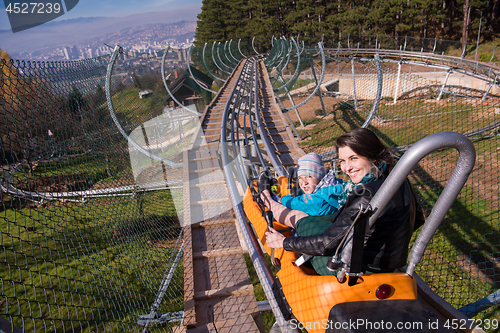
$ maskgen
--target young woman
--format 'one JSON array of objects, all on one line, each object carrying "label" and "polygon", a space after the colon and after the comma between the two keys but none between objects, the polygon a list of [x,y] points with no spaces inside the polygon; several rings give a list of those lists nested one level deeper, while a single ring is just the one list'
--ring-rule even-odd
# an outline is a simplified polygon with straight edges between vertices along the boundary
[{"label": "young woman", "polygon": [[[268,191],[263,191],[261,197],[268,208],[273,211],[274,219],[296,229],[297,237],[285,237],[274,229],[270,229],[266,234],[266,241],[268,246],[315,256],[312,261],[313,266],[320,275],[332,274],[326,267],[326,261],[334,254],[337,247],[353,222],[361,203],[366,207],[385,179],[394,165],[393,158],[389,151],[372,131],[360,128],[348,132],[337,138],[336,145],[342,171],[351,179],[343,185],[343,189],[339,197],[340,210],[336,214],[328,216],[310,216],[302,212],[289,209],[272,200]],[[412,232],[423,223],[423,216],[409,184],[405,182],[390,202],[371,229],[366,232],[362,261],[364,270],[368,272],[387,272],[406,265],[408,246]]]}]

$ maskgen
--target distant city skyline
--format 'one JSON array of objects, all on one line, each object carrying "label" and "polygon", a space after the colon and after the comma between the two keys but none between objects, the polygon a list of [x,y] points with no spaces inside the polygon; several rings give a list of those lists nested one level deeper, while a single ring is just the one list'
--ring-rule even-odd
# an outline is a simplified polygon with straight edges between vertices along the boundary
[{"label": "distant city skyline", "polygon": [[[114,45],[113,34],[124,29],[159,23],[169,24],[182,21],[191,22],[196,22],[197,16],[201,11],[202,0],[165,1],[151,0],[140,1],[122,0],[81,0],[74,8],[66,14],[50,22],[14,34],[10,27],[3,2],[1,6],[0,21],[0,47],[16,59],[32,59],[43,60],[35,54],[46,53],[50,50],[60,49],[82,44],[89,45],[94,40],[101,40],[105,38],[110,45]],[[44,60],[52,60],[52,57],[45,57]],[[136,36],[131,36],[132,40]],[[58,52],[62,55],[62,51]]]},{"label": "distant city skyline", "polygon": [[[201,12],[202,0],[183,0],[179,1],[175,0],[90,0],[80,0],[73,10],[51,22],[61,21],[79,18],[98,17],[122,17],[130,15],[152,12],[159,12],[171,10],[173,11],[199,8],[198,13]],[[4,2],[2,1],[0,7],[0,30],[11,30],[11,29]],[[27,30],[36,33],[38,27]]]}]

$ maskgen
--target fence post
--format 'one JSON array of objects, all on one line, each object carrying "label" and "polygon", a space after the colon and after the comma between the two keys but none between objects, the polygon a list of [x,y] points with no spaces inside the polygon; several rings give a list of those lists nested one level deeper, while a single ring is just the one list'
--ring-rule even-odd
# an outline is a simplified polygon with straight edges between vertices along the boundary
[{"label": "fence post", "polygon": [[352,58],[351,61],[352,74],[353,86],[354,105],[355,111],[357,108],[357,103],[356,88],[355,73],[354,58]]},{"label": "fence post", "polygon": [[398,71],[396,84],[394,98],[394,104],[398,103],[397,102],[398,91],[400,82],[401,68],[401,62],[399,62],[398,65]]},{"label": "fence post", "polygon": [[444,82],[440,90],[439,96],[438,96],[437,100],[438,102],[441,98],[443,94],[445,86],[446,86],[447,82],[448,79],[451,71],[451,70],[450,68],[447,72],[447,74]]},{"label": "fence post", "polygon": [[[318,81],[316,76],[314,68],[314,64],[312,58],[310,58],[310,62],[311,66],[312,74],[316,83],[316,85],[318,85]],[[323,115],[326,115],[325,107],[323,101],[321,93],[321,89],[318,89],[318,94],[322,108],[323,111]]]}]

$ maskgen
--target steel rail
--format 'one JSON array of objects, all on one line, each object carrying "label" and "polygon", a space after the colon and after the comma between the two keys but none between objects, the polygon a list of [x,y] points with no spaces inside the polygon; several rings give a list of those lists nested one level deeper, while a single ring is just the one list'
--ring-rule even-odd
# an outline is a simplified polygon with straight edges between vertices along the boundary
[{"label": "steel rail", "polygon": [[[291,57],[291,52],[293,48],[294,47],[288,47],[288,43],[284,42],[285,47],[286,51],[286,63],[281,66],[285,58],[284,56],[277,67],[276,65],[277,74],[271,77],[271,78],[275,78],[280,76],[284,69],[287,67]],[[292,44],[291,40],[289,44]]]},{"label": "steel rail", "polygon": [[254,52],[258,55],[259,54],[255,48],[254,44],[255,36],[252,38],[252,48]]},{"label": "steel rail", "polygon": [[[263,168],[270,174],[270,172],[268,168],[260,148],[258,144],[258,137],[255,131],[251,117],[252,113],[249,111],[249,124],[253,140],[254,140],[256,152],[261,163]],[[254,110],[253,114],[255,118],[255,124],[258,121],[259,115],[257,111],[258,107],[258,83],[255,76],[253,82],[253,89],[251,90],[251,94],[250,101],[253,95],[253,102]],[[261,135],[261,139],[265,139],[264,136]]]},{"label": "steel rail", "polygon": [[[122,51],[122,47],[117,45],[115,48],[113,53],[108,64],[106,76],[105,87],[106,98],[108,107],[111,117],[113,121],[124,138],[128,140],[129,144],[130,144],[140,152],[145,155],[157,161],[160,161],[173,168],[178,168],[182,167],[182,163],[177,163],[152,153],[145,149],[129,136],[125,131],[121,125],[116,115],[114,108],[110,90],[111,90],[111,77],[113,72],[113,68],[119,53]],[[165,52],[163,56],[165,58]]]},{"label": "steel rail", "polygon": [[[231,61],[228,56],[226,50],[226,46],[228,42],[227,40],[222,47],[222,52],[224,56],[227,60],[230,65],[232,65],[228,67],[230,68],[232,72],[237,65],[237,62],[236,64]],[[221,47],[221,45],[219,42],[219,47]]]},{"label": "steel rail", "polygon": [[171,74],[169,74],[166,78],[165,75],[165,64],[166,54],[168,53],[169,45],[165,50],[165,51],[162,58],[161,65],[162,80],[165,88],[172,99],[178,106],[184,110],[194,114],[198,117],[201,115],[200,113],[192,110],[186,107],[181,103],[177,100],[170,90],[168,86],[167,81]]},{"label": "steel rail", "polygon": [[266,261],[259,242],[250,226],[246,221],[245,215],[242,203],[236,183],[230,167],[229,150],[226,132],[226,126],[228,118],[228,112],[234,92],[235,94],[236,84],[226,105],[223,117],[221,132],[221,159],[226,180],[227,187],[237,222],[242,233],[243,238],[246,244],[250,258],[251,258],[264,291],[274,313],[277,321],[280,326],[284,326],[286,322],[277,303],[272,290],[272,285],[274,282],[274,277]]},{"label": "steel rail", "polygon": [[290,80],[281,86],[282,87],[275,88],[275,91],[278,91],[284,88],[284,87],[288,87],[288,86],[291,82],[295,80],[299,73],[300,64],[301,58],[301,53],[300,53],[298,44],[292,37],[291,40],[295,45],[297,49],[297,65],[294,73]]},{"label": "steel rail", "polygon": [[[365,48],[361,49],[341,48],[340,47],[336,50],[336,54],[352,54],[355,52],[368,55],[378,54],[385,57],[390,57],[398,59],[403,58],[416,58],[425,63],[431,62],[435,63],[439,63],[455,68],[461,68],[465,67],[470,69],[471,71],[488,76],[492,71],[496,74],[500,73],[500,67],[490,65],[476,61],[467,60],[459,57],[445,56],[444,54],[438,55],[432,53],[428,53],[411,51],[379,49],[369,49]],[[331,53],[333,49],[327,49],[326,52]]]},{"label": "steel rail", "polygon": [[[245,61],[243,68],[234,92],[233,102],[230,109],[226,111],[231,113],[230,121],[231,127],[231,141],[233,153],[233,156],[240,179],[241,184],[247,184],[247,178],[241,154],[241,149],[239,145],[239,115],[241,110],[242,104],[241,106],[242,99],[245,89],[248,84],[248,79],[249,75],[248,72],[250,65],[250,61]],[[237,112],[238,116],[235,116],[235,109]],[[246,79],[241,80],[242,76]],[[234,129],[236,124],[236,130]]]},{"label": "steel rail", "polygon": [[366,128],[368,127],[376,112],[380,103],[382,93],[383,85],[383,76],[382,69],[378,54],[376,54],[375,57],[375,62],[377,70],[377,90],[375,100],[373,104],[372,109],[370,113],[362,126],[362,128]]},{"label": "steel rail", "polygon": [[231,71],[232,69],[233,71],[237,64],[234,64],[232,60],[230,59],[229,58],[227,54],[226,47],[228,43],[228,41],[225,41],[224,45],[223,45],[219,43],[219,47],[222,47],[222,52],[224,56],[224,57],[228,62],[230,65]]},{"label": "steel rail", "polygon": [[[269,55],[264,62],[267,68],[269,69],[272,65],[274,63],[278,60],[275,60],[280,58],[280,56],[281,52],[279,46],[276,47],[275,45],[279,43],[274,44],[274,35],[272,39],[273,43],[273,47]],[[273,55],[272,56],[272,57],[269,56]]]},{"label": "steel rail", "polygon": [[281,111],[285,112],[289,111],[293,109],[296,109],[301,106],[308,102],[317,92],[319,89],[323,81],[325,74],[326,64],[325,55],[323,47],[321,43],[317,43],[322,57],[322,71],[320,79],[316,86],[316,87],[309,97],[308,97],[303,101],[297,105],[291,107],[283,110]]},{"label": "steel rail", "polygon": [[267,138],[264,134],[264,128],[261,120],[260,115],[258,104],[258,90],[259,92],[258,78],[257,61],[254,64],[254,71],[255,75],[254,80],[255,90],[256,92],[254,97],[255,113],[258,127],[262,142],[263,142],[265,150],[266,150],[270,159],[272,165],[277,172],[279,176],[285,175],[285,170],[281,165],[274,152],[271,148],[270,144]]},{"label": "steel rail", "polygon": [[238,49],[239,53],[244,57],[242,58],[247,58],[247,56],[242,53],[240,45],[241,39],[241,37],[238,41]]},{"label": "steel rail", "polygon": [[[214,47],[216,43],[215,40],[212,46],[212,57],[213,61],[218,69],[222,71],[222,72],[226,74],[230,75],[232,74],[228,72],[220,67],[215,58],[215,56]],[[218,54],[218,50],[217,48],[217,52]],[[220,61],[220,56],[219,59]]]},{"label": "steel rail", "polygon": [[288,52],[287,44],[285,39],[284,38],[280,38],[280,42],[282,43],[279,43],[282,47],[280,51],[280,59],[281,59],[279,63],[271,69],[268,71],[271,72],[275,69],[276,69],[277,73],[276,75],[271,78],[273,78],[280,75],[281,73],[280,67],[285,59],[284,53],[285,54],[286,52],[287,56],[286,58],[289,58],[290,52]]},{"label": "steel rail", "polygon": [[238,64],[241,60],[242,59],[238,59],[235,57],[234,56],[231,51],[231,44],[233,40],[232,39],[229,41],[228,50],[229,54],[233,59],[237,61]]},{"label": "steel rail", "polygon": [[[202,58],[202,59],[204,66],[207,70],[210,76],[215,79],[224,82],[226,82],[226,80],[216,77],[210,70],[206,64],[205,59],[205,51],[207,44],[206,42],[203,49]],[[213,53],[212,55],[212,60],[213,58]],[[213,59],[214,63],[216,62]]]},{"label": "steel rail", "polygon": [[190,64],[191,60],[191,52],[193,48],[192,46],[190,49],[189,47],[188,55],[186,58],[187,66],[190,74],[195,83],[203,89],[212,93],[217,94],[217,92],[210,89],[200,84],[193,74],[191,68]]}]

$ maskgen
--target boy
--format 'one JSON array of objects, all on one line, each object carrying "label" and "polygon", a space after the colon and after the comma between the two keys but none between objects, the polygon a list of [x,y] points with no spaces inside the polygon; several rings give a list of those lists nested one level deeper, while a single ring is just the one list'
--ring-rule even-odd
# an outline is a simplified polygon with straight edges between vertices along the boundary
[{"label": "boy", "polygon": [[335,178],[331,178],[331,174],[327,182],[318,186],[325,175],[326,170],[320,156],[315,153],[310,153],[298,159],[297,170],[298,181],[301,192],[298,196],[294,197],[288,195],[283,197],[278,201],[287,208],[301,211],[309,215],[314,216],[330,215],[336,213],[339,207],[338,197],[342,190],[342,180]]}]

